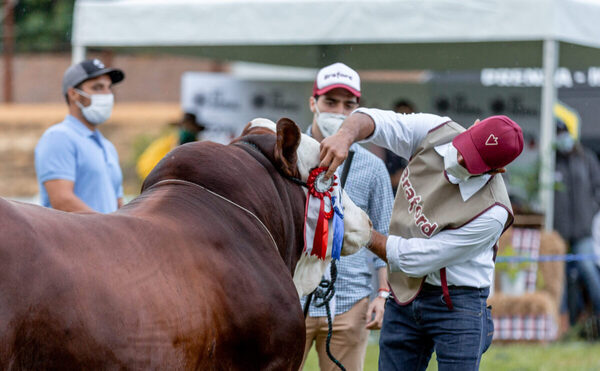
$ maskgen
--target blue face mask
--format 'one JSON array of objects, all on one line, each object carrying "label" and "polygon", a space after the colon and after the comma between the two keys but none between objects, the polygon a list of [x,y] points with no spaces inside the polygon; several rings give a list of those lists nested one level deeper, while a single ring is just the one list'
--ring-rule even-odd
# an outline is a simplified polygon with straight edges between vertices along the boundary
[{"label": "blue face mask", "polygon": [[575,143],[575,141],[572,136],[567,132],[565,131],[558,134],[557,133],[556,140],[556,149],[561,152],[564,153],[568,153],[572,151],[574,147]]}]

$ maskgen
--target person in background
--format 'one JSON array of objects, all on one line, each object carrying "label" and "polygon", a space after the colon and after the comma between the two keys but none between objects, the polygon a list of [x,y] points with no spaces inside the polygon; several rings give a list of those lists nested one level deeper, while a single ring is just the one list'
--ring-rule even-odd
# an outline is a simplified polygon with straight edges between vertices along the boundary
[{"label": "person in background", "polygon": [[197,141],[201,132],[205,130],[205,126],[198,121],[196,115],[192,113],[186,112],[183,116],[179,124],[179,137],[178,144],[180,145],[191,142]]},{"label": "person in background", "polygon": [[[341,257],[337,265],[338,275],[335,284],[335,305],[331,343],[331,353],[349,370],[363,370],[369,329],[379,329],[383,318],[384,304],[389,292],[386,280],[387,274],[385,263],[363,247],[357,254]],[[306,133],[319,141],[336,133],[345,117],[358,107],[361,94],[360,78],[357,72],[342,63],[336,63],[321,69],[317,75],[309,102],[310,109],[313,113],[313,121]],[[375,229],[382,233],[387,233],[391,212],[393,199],[390,182],[384,163],[379,158],[360,146],[353,145],[354,156],[349,168],[344,190],[357,206],[361,207],[369,216]],[[317,308],[312,299],[306,320],[306,338],[304,360],[315,342],[321,370],[336,370],[337,366],[326,355],[326,341],[328,329],[325,307]],[[370,297],[373,293],[371,264],[375,266],[380,290],[369,304]],[[303,308],[307,301],[306,297],[302,299]]]},{"label": "person in background", "polygon": [[[408,162],[407,160],[395,154],[388,149],[384,149],[385,153],[385,163],[390,176],[393,191],[394,195],[396,194],[398,185],[402,172],[406,166]],[[400,99],[395,102],[393,108],[394,112],[402,114],[409,114],[417,112],[413,103],[409,101],[404,99]]]},{"label": "person in background", "polygon": [[[594,252],[596,259],[595,258],[596,265],[596,269],[600,271],[600,211],[598,211],[595,216],[593,221],[592,228],[592,235],[594,246]],[[593,331],[589,331],[589,338],[593,339],[597,339],[600,335],[600,317],[594,316],[591,320],[589,328]]]},{"label": "person in background", "polygon": [[63,121],[48,128],[42,136],[35,149],[35,166],[40,192],[42,205],[64,211],[79,211],[108,213],[117,210],[123,203],[122,174],[116,149],[111,142],[104,137],[98,129],[111,115],[114,101],[112,86],[124,80],[124,73],[119,69],[106,67],[99,59],[89,59],[69,67],[64,74],[62,82],[62,93],[65,97],[69,112]]},{"label": "person in background", "polygon": [[403,99],[399,99],[394,103],[393,107],[393,111],[397,113],[406,114],[416,113],[415,105],[411,102],[409,100]]},{"label": "person in background", "polygon": [[136,169],[138,176],[141,180],[145,179],[152,170],[161,159],[176,146],[191,142],[197,141],[200,133],[205,129],[204,125],[198,122],[195,114],[187,112],[185,112],[179,123],[174,124],[178,129],[158,138],[149,144],[147,148],[142,153],[138,159],[136,165]]},{"label": "person in background", "polygon": [[[594,244],[594,253],[596,257],[600,257],[600,211],[598,211],[595,216],[593,220],[592,227],[592,236]],[[598,269],[600,269],[600,258],[596,260],[596,264]]]},{"label": "person in background", "polygon": [[476,123],[467,130],[447,117],[421,113],[408,115],[374,109],[360,108],[346,119],[337,133],[321,142],[320,166],[328,167],[326,177],[330,176],[346,158],[351,143],[366,139],[410,160],[402,175],[394,204],[389,237],[372,230],[368,248],[387,262],[392,295],[387,301],[380,339],[379,370],[426,370],[434,349],[440,370],[475,370],[479,368],[481,356],[490,346],[493,335],[491,312],[486,303],[494,272],[495,246],[502,232],[510,226],[513,219],[511,206],[503,179],[496,175],[504,171],[504,167],[516,159],[523,149],[522,129],[507,116],[493,116]]},{"label": "person in background", "polygon": [[[600,166],[597,156],[578,141],[577,133],[569,130],[563,121],[557,119],[555,180],[557,185],[554,195],[554,228],[569,245],[572,254],[594,255],[594,246],[592,238],[592,223],[594,215],[598,212],[600,204]],[[576,282],[579,275],[591,302],[595,319],[600,318],[600,272],[596,266],[593,258],[589,257],[585,259],[567,263],[567,287],[565,295],[566,302],[569,312],[569,319],[571,326],[577,321],[578,313],[579,290]]]}]

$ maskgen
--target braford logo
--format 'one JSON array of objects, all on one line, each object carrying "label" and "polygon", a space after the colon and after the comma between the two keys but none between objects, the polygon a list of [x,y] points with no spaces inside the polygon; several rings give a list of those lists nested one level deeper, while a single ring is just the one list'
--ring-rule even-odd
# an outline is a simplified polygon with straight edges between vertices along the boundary
[{"label": "braford logo", "polygon": [[408,202],[408,212],[413,215],[414,223],[425,236],[430,237],[432,236],[438,227],[437,223],[431,223],[425,214],[424,216],[421,196],[416,194],[416,192],[409,179],[410,171],[407,166],[403,172],[400,180],[405,197]]},{"label": "braford logo", "polygon": [[323,79],[326,80],[330,78],[336,78],[334,77],[341,78],[346,78],[350,80],[351,80],[354,78],[350,75],[348,75],[338,71],[338,72],[324,75]]}]

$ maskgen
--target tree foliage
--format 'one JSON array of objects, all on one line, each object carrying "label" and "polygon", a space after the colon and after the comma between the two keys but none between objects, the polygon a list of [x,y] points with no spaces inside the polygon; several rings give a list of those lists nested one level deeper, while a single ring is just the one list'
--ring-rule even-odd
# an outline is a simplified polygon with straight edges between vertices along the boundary
[{"label": "tree foliage", "polygon": [[69,51],[70,47],[74,0],[20,0],[16,2],[14,10],[14,18],[15,22],[14,33],[16,38],[15,43],[15,48],[17,52],[46,52]]}]

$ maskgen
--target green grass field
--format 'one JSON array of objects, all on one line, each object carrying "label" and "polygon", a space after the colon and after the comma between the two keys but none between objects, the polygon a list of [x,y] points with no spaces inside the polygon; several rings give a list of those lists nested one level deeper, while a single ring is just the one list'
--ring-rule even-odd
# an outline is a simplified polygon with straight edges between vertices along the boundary
[{"label": "green grass field", "polygon": [[[559,342],[547,345],[531,344],[515,344],[507,345],[493,344],[487,352],[483,355],[480,370],[485,371],[574,371],[595,371],[600,370],[600,342],[593,343],[579,342]],[[368,371],[377,370],[378,344],[369,344],[366,357],[364,370]],[[317,358],[313,348],[309,354],[304,371],[319,371]],[[434,355],[427,370],[438,370]]]}]

